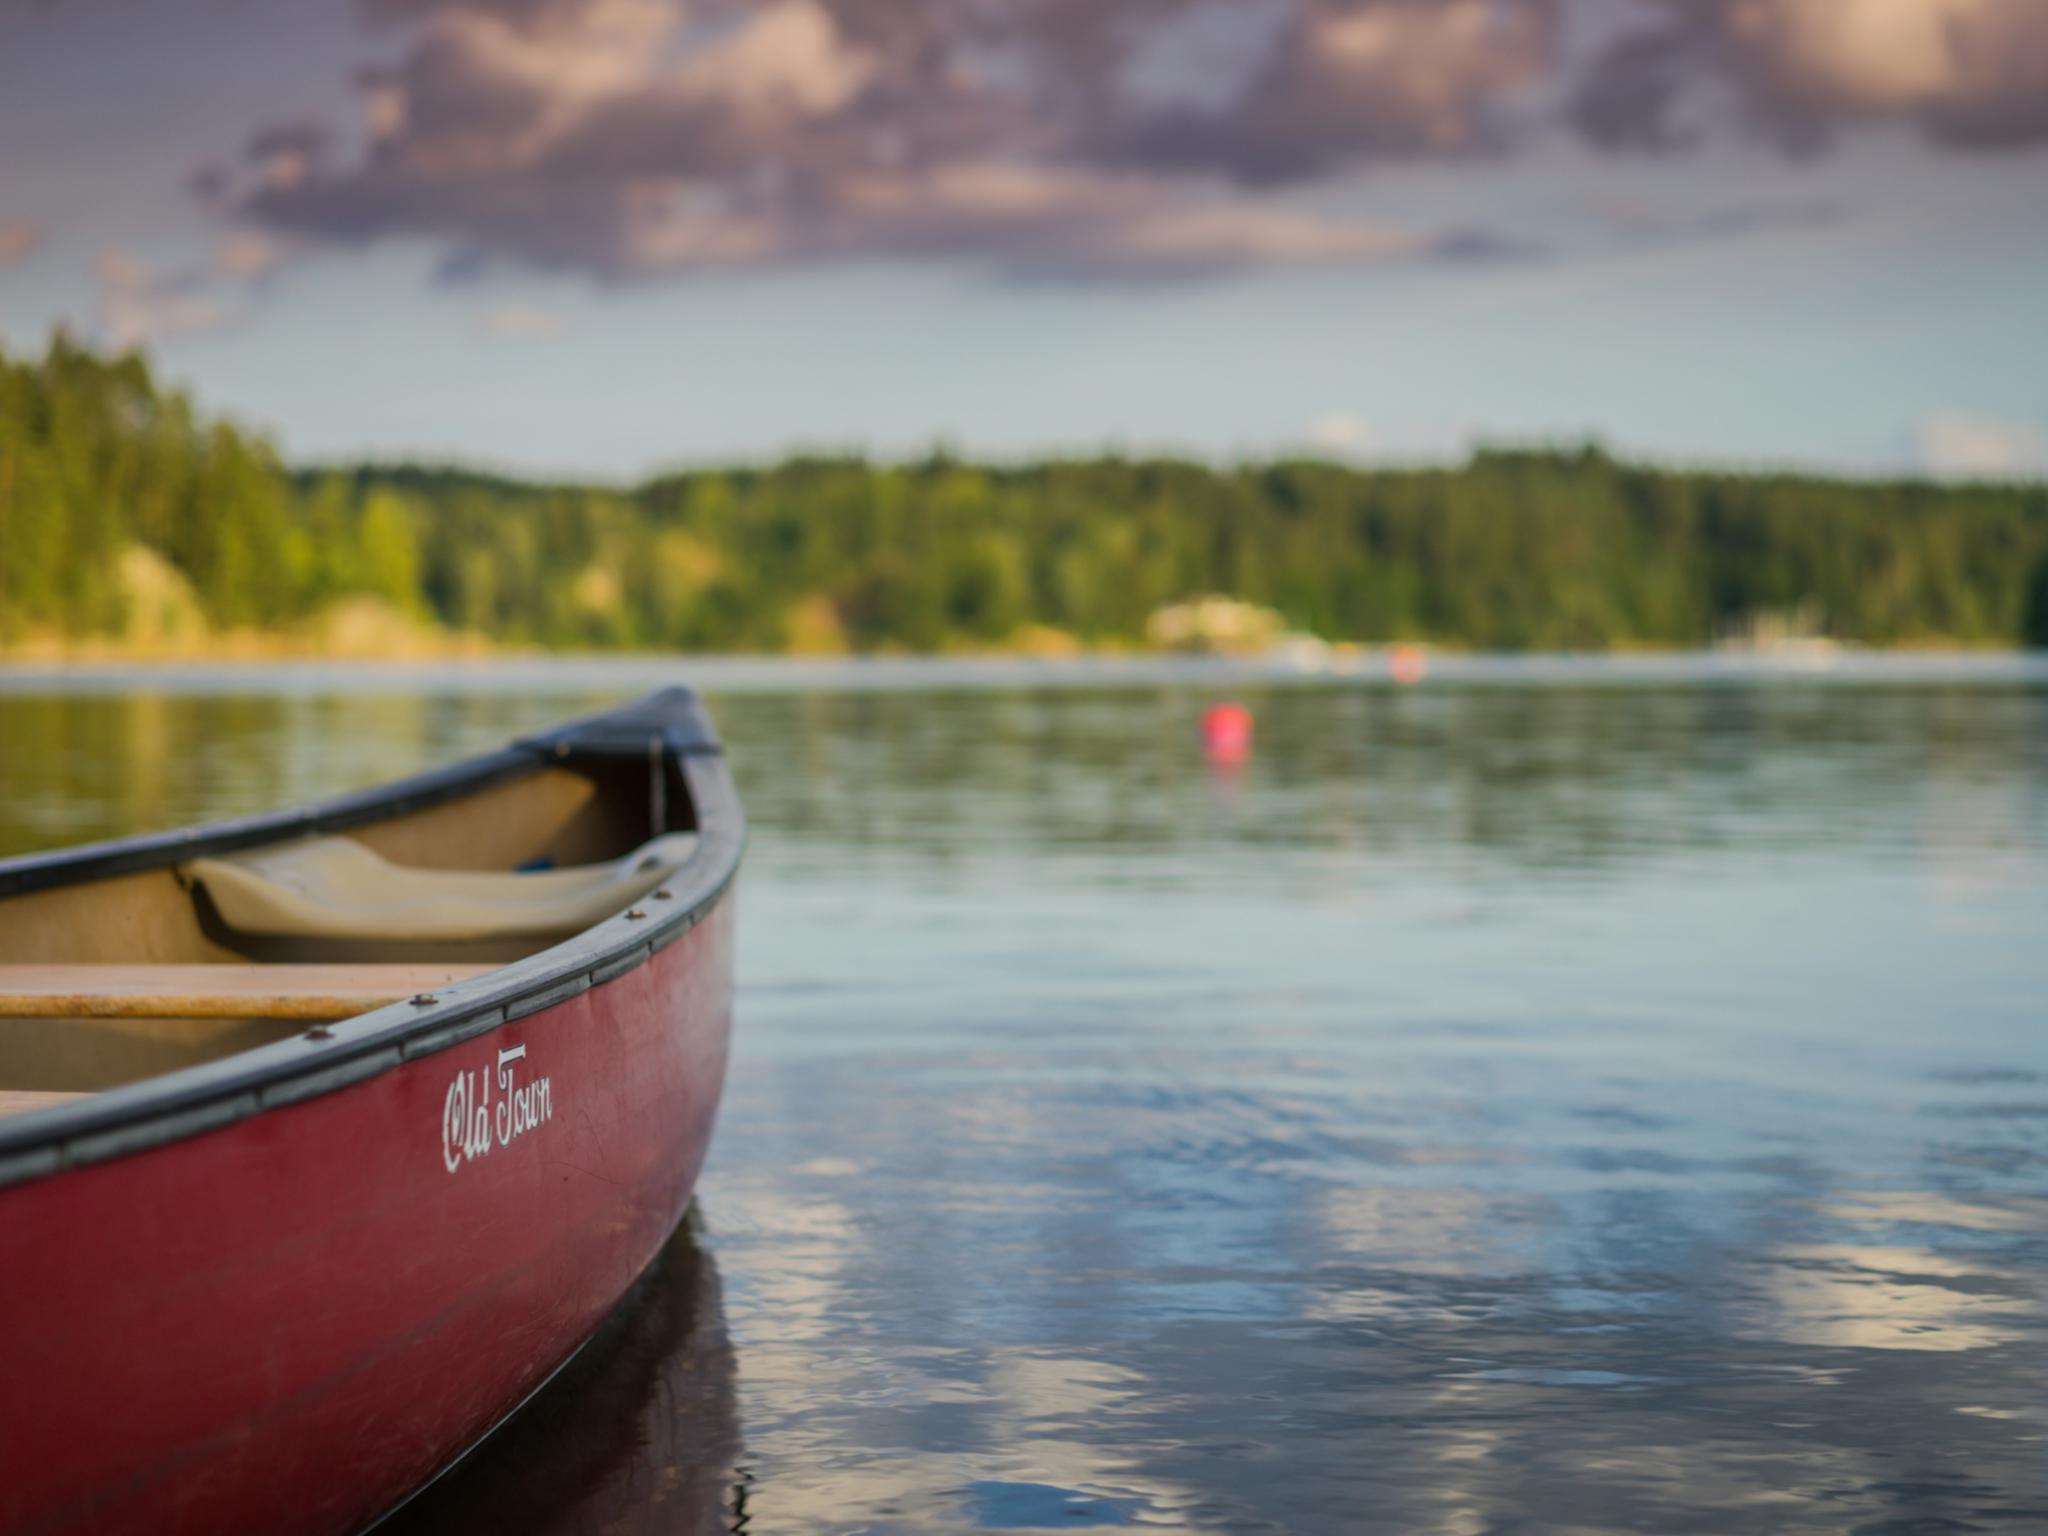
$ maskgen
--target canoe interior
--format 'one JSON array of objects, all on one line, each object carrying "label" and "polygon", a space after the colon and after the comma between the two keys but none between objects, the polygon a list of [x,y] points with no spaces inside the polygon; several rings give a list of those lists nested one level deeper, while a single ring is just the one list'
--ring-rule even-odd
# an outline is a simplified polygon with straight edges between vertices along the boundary
[{"label": "canoe interior", "polygon": [[[174,867],[163,866],[0,897],[0,1116],[24,1112],[271,1043],[323,1021],[350,1017],[545,949],[570,933],[416,942],[250,936],[228,928],[205,894]],[[346,834],[393,863],[428,870],[498,872],[591,865],[623,857],[656,835],[693,826],[690,804],[650,780],[658,765],[602,760],[555,766],[536,758],[532,769],[449,798],[347,828]]]}]

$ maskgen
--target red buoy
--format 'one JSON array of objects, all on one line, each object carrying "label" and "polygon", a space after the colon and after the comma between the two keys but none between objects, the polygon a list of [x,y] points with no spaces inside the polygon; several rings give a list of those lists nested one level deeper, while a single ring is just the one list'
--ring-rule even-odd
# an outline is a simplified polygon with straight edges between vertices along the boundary
[{"label": "red buoy", "polygon": [[1209,708],[1204,714],[1202,722],[1202,736],[1205,751],[1211,762],[1228,765],[1241,763],[1250,755],[1254,731],[1253,715],[1249,709],[1237,703],[1220,703]]},{"label": "red buoy", "polygon": [[1406,644],[1398,644],[1389,648],[1387,660],[1389,671],[1394,681],[1402,685],[1413,685],[1422,681],[1427,671],[1427,655],[1420,647]]}]

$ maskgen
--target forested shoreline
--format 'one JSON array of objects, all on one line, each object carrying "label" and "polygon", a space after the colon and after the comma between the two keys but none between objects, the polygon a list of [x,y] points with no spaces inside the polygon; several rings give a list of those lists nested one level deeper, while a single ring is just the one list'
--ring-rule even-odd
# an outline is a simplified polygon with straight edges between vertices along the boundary
[{"label": "forested shoreline", "polygon": [[1787,629],[1865,645],[2048,646],[2048,487],[1852,481],[1793,475],[1681,471],[1625,464],[1594,450],[1479,453],[1464,467],[1394,470],[1294,459],[1226,468],[1162,459],[1099,458],[989,467],[938,456],[900,465],[830,457],[665,475],[631,488],[529,483],[457,470],[372,466],[294,472],[260,435],[204,414],[135,355],[102,357],[59,335],[41,358],[0,357],[0,650],[92,643],[174,653],[231,645],[372,651],[443,645],[811,652],[1141,646],[1160,607],[1211,592],[1276,609],[1289,629],[1334,642],[1412,641],[1483,649],[1678,648]]}]

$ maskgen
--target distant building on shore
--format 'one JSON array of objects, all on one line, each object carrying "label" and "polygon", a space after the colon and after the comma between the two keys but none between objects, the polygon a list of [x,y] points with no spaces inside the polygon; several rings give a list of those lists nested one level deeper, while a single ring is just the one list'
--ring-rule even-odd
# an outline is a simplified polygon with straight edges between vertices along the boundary
[{"label": "distant building on shore", "polygon": [[1157,649],[1187,652],[1231,654],[1261,654],[1272,650],[1287,632],[1284,618],[1274,609],[1211,593],[1160,607],[1149,616],[1146,625],[1146,640]]}]

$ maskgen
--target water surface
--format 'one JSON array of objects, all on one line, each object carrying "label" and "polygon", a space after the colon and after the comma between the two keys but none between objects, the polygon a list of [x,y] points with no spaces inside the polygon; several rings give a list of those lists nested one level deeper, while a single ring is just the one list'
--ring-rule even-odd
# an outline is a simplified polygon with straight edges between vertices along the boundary
[{"label": "water surface", "polygon": [[[1179,674],[1056,689],[1029,678],[733,678],[713,700],[755,827],[742,887],[740,1023],[730,1087],[699,1210],[597,1345],[519,1422],[398,1522],[404,1530],[909,1532],[1123,1526],[1244,1532],[1952,1532],[2048,1529],[2048,678],[2010,663],[1816,677],[1555,664],[1454,677],[1413,690]],[[255,809],[378,780],[635,690],[642,672],[575,671],[164,687],[154,679],[0,692],[0,851]],[[1241,772],[1210,769],[1194,748],[1198,714],[1228,680],[1258,714],[1258,749]]]}]

